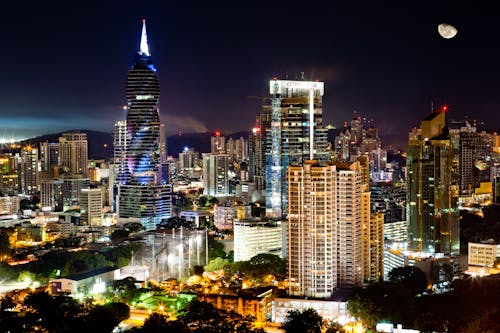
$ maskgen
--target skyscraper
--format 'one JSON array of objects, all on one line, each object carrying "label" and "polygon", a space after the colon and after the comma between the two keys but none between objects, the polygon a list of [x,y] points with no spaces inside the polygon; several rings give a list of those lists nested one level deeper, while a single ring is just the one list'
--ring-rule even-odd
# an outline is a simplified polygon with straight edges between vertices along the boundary
[{"label": "skyscraper", "polygon": [[229,156],[226,154],[203,153],[203,169],[204,191],[204,195],[219,196],[225,196],[229,195],[229,179],[228,175],[229,167]]},{"label": "skyscraper", "polygon": [[322,164],[310,159],[300,166],[293,165],[288,167],[287,173],[288,185],[288,256],[289,269],[289,294],[313,297],[329,298],[335,290],[360,286],[364,280],[380,278],[381,257],[383,241],[383,220],[379,217],[373,219],[374,226],[370,225],[370,194],[367,190],[367,184],[362,181],[362,166],[360,162],[348,163]]},{"label": "skyscraper", "polygon": [[18,171],[20,192],[29,195],[37,194],[40,188],[40,182],[38,153],[38,149],[27,146],[22,149],[20,153],[20,157],[18,167]]},{"label": "skyscraper", "polygon": [[63,168],[63,172],[72,175],[80,174],[86,176],[87,172],[88,154],[88,145],[86,133],[72,132],[62,133],[62,137],[59,138],[59,165]]},{"label": "skyscraper", "polygon": [[146,230],[153,229],[162,219],[169,217],[171,213],[171,187],[167,182],[162,166],[162,157],[166,149],[164,142],[160,137],[161,133],[158,104],[159,100],[159,81],[157,71],[152,61],[147,40],[145,20],[143,20],[142,32],[139,52],[136,55],[132,66],[129,70],[126,85],[127,106],[125,159],[127,164],[123,170],[119,168],[117,177],[118,183],[118,215],[122,218],[135,218],[140,220]]},{"label": "skyscraper", "polygon": [[407,209],[409,246],[410,250],[435,254],[439,252],[450,253],[459,253],[459,220],[458,201],[459,191],[458,180],[453,169],[454,150],[445,121],[445,110],[432,113],[422,121],[421,129],[415,129],[410,133],[407,160]]},{"label": "skyscraper", "polygon": [[287,167],[292,164],[314,159],[322,161],[326,161],[329,157],[327,137],[327,129],[322,126],[322,97],[324,93],[324,82],[277,80],[270,80],[271,105],[263,107],[271,110],[263,110],[264,114],[271,114],[270,128],[266,133],[266,215],[272,218],[280,219],[282,216],[286,216],[287,205],[286,174]]}]

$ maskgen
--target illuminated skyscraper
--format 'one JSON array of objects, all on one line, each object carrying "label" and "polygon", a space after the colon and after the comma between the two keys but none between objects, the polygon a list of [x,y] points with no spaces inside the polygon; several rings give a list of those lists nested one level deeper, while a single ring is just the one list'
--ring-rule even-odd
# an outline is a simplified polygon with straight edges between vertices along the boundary
[{"label": "illuminated skyscraper", "polygon": [[[122,218],[138,218],[146,229],[153,229],[162,219],[171,216],[171,188],[167,181],[162,166],[162,157],[165,153],[166,147],[160,137],[161,130],[158,106],[159,98],[159,81],[156,69],[152,61],[147,40],[145,21],[143,21],[142,33],[139,52],[135,57],[134,62],[129,71],[126,85],[127,107],[125,154],[126,163],[125,170],[118,169],[118,215]],[[120,174],[121,170],[125,174]]]},{"label": "illuminated skyscraper", "polygon": [[38,158],[38,149],[27,146],[22,149],[20,153],[20,157],[18,167],[18,171],[20,192],[29,195],[37,194],[40,189],[39,161]]},{"label": "illuminated skyscraper", "polygon": [[324,82],[278,80],[270,80],[271,106],[264,106],[263,114],[271,114],[270,128],[265,132],[266,148],[266,213],[268,217],[279,219],[286,215],[287,205],[286,174],[287,167],[292,164],[314,159],[325,162],[329,157],[327,137],[327,129],[322,126],[322,97],[324,93]]},{"label": "illuminated skyscraper", "polygon": [[407,160],[407,209],[409,246],[410,250],[429,253],[459,253],[459,218],[458,203],[459,189],[457,175],[453,170],[454,150],[445,121],[445,111],[434,112],[422,121],[421,129],[415,129],[410,133]]},{"label": "illuminated skyscraper", "polygon": [[204,195],[219,196],[225,196],[229,195],[229,178],[228,174],[229,168],[229,156],[226,154],[221,154],[203,153],[203,169],[204,191]]},{"label": "illuminated skyscraper", "polygon": [[86,133],[72,132],[62,133],[62,137],[59,138],[59,165],[63,168],[63,172],[72,175],[80,174],[86,176],[87,172],[88,154],[88,145]]},{"label": "illuminated skyscraper", "polygon": [[288,235],[289,293],[295,295],[324,298],[328,298],[338,289],[352,288],[360,285],[366,280],[379,278],[381,274],[381,257],[383,241],[383,218],[374,216],[372,223],[370,219],[370,194],[367,190],[368,184],[362,181],[363,167],[360,162],[350,163],[320,164],[316,161],[306,161],[302,166],[290,165],[287,170],[288,186]]}]

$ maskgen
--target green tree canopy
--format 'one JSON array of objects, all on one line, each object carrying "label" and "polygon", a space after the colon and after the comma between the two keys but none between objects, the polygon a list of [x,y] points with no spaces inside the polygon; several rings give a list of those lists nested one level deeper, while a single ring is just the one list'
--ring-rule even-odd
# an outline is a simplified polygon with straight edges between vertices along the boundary
[{"label": "green tree canopy", "polygon": [[418,268],[414,266],[405,266],[392,269],[389,273],[389,281],[395,283],[399,284],[407,289],[414,295],[422,293],[427,287],[428,283],[427,279],[424,272]]},{"label": "green tree canopy", "polygon": [[410,291],[401,285],[389,282],[380,282],[371,285],[363,289],[358,289],[352,297],[348,300],[347,309],[352,316],[360,320],[370,328],[374,328],[377,323],[383,321],[387,321],[397,323],[406,323],[411,322],[414,309],[414,301]]},{"label": "green tree canopy", "polygon": [[280,327],[282,329],[287,333],[320,333],[323,323],[323,318],[318,314],[316,310],[312,309],[307,309],[303,310],[294,310],[288,311],[287,315],[284,321]]}]

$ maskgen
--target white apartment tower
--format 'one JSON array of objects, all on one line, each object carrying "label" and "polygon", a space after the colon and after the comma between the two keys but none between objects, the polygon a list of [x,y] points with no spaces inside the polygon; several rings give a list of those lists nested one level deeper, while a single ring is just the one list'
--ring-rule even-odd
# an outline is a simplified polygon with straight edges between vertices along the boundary
[{"label": "white apartment tower", "polygon": [[203,169],[204,191],[204,195],[219,196],[225,196],[229,194],[229,180],[228,176],[229,166],[229,156],[226,154],[219,154],[203,153]]}]

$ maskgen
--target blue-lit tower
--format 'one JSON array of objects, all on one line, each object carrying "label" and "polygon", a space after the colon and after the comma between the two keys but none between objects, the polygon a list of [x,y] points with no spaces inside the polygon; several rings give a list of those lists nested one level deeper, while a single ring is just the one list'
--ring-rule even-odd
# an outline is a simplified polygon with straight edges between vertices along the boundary
[{"label": "blue-lit tower", "polygon": [[139,219],[146,230],[153,229],[163,219],[171,216],[171,187],[162,173],[162,156],[166,152],[162,149],[161,130],[158,104],[159,102],[159,82],[158,75],[151,58],[147,38],[145,20],[143,20],[140,48],[129,71],[126,84],[127,112],[125,138],[121,141],[125,143],[124,152],[125,167],[119,168],[117,177],[118,183],[118,218],[132,218]]},{"label": "blue-lit tower", "polygon": [[275,219],[281,219],[287,215],[287,186],[286,173],[289,165],[300,165],[307,160],[315,159],[323,162],[329,159],[327,135],[328,130],[323,126],[322,117],[322,97],[324,93],[324,83],[315,81],[295,81],[274,79],[269,82],[271,106],[264,106],[264,112],[270,115],[271,120],[266,132],[266,169],[265,173],[266,187],[266,216]]}]

